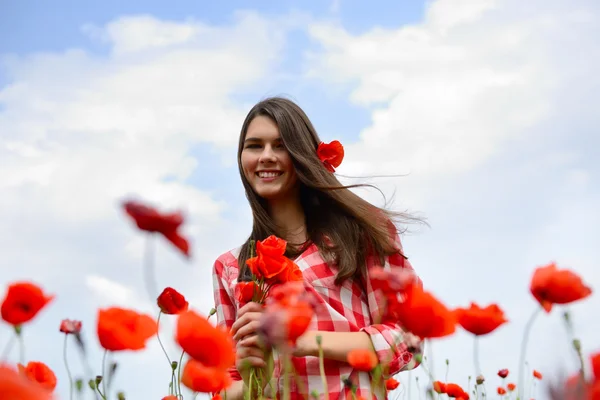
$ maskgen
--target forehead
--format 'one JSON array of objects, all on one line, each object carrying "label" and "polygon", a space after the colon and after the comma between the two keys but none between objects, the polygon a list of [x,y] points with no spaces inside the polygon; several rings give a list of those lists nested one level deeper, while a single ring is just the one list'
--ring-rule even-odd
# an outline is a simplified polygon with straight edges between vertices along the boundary
[{"label": "forehead", "polygon": [[250,123],[247,130],[245,140],[261,140],[266,141],[280,139],[280,133],[278,128],[276,124],[269,118],[265,116],[256,116]]}]

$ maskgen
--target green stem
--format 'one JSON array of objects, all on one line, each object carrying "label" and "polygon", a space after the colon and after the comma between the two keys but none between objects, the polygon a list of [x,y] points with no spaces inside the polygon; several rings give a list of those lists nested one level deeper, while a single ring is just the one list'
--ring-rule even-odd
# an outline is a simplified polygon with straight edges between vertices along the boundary
[{"label": "green stem", "polygon": [[[171,382],[174,383],[175,375],[175,371],[173,370],[172,363],[168,354],[160,338],[159,331],[160,333],[160,321],[162,314],[162,310],[160,310],[157,319],[157,339],[160,346],[168,361],[169,367],[171,371]],[[169,390],[169,394],[173,394],[174,388]]]},{"label": "green stem", "polygon": [[325,373],[324,362],[324,353],[321,341],[321,337],[320,335],[317,339],[318,346],[319,360],[319,365],[320,373],[322,381],[323,388],[325,395],[325,400],[329,400],[329,395],[327,381]]},{"label": "green stem", "polygon": [[289,352],[288,353],[287,351],[283,353],[284,359],[284,387],[283,400],[290,400],[290,381],[289,377],[290,371],[291,358]]},{"label": "green stem", "polygon": [[475,369],[475,375],[477,381],[477,377],[481,375],[481,369],[479,359],[479,338],[476,334],[474,338],[473,353],[473,357]]},{"label": "green stem", "polygon": [[73,381],[71,372],[68,364],[67,353],[68,334],[65,334],[63,350],[63,358],[68,377],[69,381],[69,396],[70,400],[74,399],[73,398]]},{"label": "green stem", "polygon": [[[93,379],[94,379],[94,374],[92,369],[87,358],[86,354],[81,347],[78,347],[81,361],[82,364],[85,372],[85,375],[87,378],[84,383],[87,383],[88,380]],[[94,397],[96,400],[98,399],[98,395],[94,389],[93,394],[94,392]]]},{"label": "green stem", "polygon": [[108,350],[105,350],[103,355],[102,364],[102,383],[103,393],[102,395],[105,400],[107,398],[106,383],[105,369],[106,365],[106,360],[108,352]]},{"label": "green stem", "polygon": [[185,353],[186,352],[182,351],[179,361],[178,368],[177,385],[178,395],[182,400],[183,398],[183,397],[181,389],[181,378],[182,364],[182,360]]},{"label": "green stem", "polygon": [[20,353],[20,363],[24,365],[25,363],[25,346],[24,341],[23,334],[22,332],[18,334],[19,345]]},{"label": "green stem", "polygon": [[14,343],[15,336],[13,335],[11,335],[8,342],[3,351],[1,356],[0,361],[2,361],[6,360]]},{"label": "green stem", "polygon": [[517,400],[522,400],[523,398],[524,379],[523,372],[523,366],[525,362],[527,345],[530,332],[537,315],[539,315],[541,308],[537,308],[531,315],[525,326],[524,333],[521,346],[521,352],[519,362],[519,370],[518,391]]},{"label": "green stem", "polygon": [[249,387],[248,391],[251,399],[252,397],[253,399],[253,384],[255,372],[255,370],[256,369],[252,368],[250,374],[249,383]]}]

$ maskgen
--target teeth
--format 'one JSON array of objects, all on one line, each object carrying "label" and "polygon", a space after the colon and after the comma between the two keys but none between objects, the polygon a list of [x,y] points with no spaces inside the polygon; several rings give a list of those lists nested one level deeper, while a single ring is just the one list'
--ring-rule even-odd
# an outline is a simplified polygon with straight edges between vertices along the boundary
[{"label": "teeth", "polygon": [[258,173],[259,177],[264,178],[271,178],[279,176],[282,173],[278,172],[260,172]]}]

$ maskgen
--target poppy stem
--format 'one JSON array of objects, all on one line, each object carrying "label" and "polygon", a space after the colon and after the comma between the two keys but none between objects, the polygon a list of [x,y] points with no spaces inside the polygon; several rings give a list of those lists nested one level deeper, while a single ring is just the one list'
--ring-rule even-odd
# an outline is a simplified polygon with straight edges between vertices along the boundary
[{"label": "poppy stem", "polygon": [[576,339],[572,322],[570,314],[567,310],[563,314],[563,318],[569,339],[576,354],[577,360],[580,366],[580,372],[581,382],[585,381],[585,361],[582,354],[581,349],[581,343],[579,339]]},{"label": "poppy stem", "polygon": [[74,399],[73,398],[73,381],[71,372],[68,364],[67,353],[68,334],[65,333],[63,349],[63,358],[68,377],[69,381],[69,396],[70,400]]},{"label": "poppy stem", "polygon": [[106,382],[105,369],[106,371],[106,360],[108,352],[108,350],[105,350],[103,355],[102,364],[102,383],[103,393],[102,395],[104,399],[107,399]]},{"label": "poppy stem", "polygon": [[156,284],[154,273],[154,263],[153,240],[153,233],[148,233],[144,258],[144,274],[146,289],[149,295],[152,302],[155,302],[157,298],[159,293]]},{"label": "poppy stem", "polygon": [[5,361],[9,354],[12,347],[14,343],[15,336],[13,335],[11,335],[8,342],[3,351],[0,359],[1,361]]},{"label": "poppy stem", "polygon": [[20,362],[21,364],[25,364],[25,345],[22,332],[20,332],[17,334],[19,342],[20,358]]},{"label": "poppy stem", "polygon": [[[182,397],[180,398],[183,399],[183,396],[181,390],[181,378],[182,364],[182,360],[185,353],[185,351],[182,351],[179,361],[178,368],[177,386],[178,392],[178,397]],[[211,316],[207,317],[210,318],[210,317]]]},{"label": "poppy stem", "polygon": [[324,362],[324,354],[322,344],[322,338],[319,334],[316,339],[318,345],[319,361],[319,365],[320,373],[322,381],[323,388],[325,395],[325,400],[329,400],[329,395],[327,381],[325,373]]},{"label": "poppy stem", "polygon": [[[157,319],[157,339],[162,350],[166,357],[169,364],[169,367],[171,371],[171,382],[173,383],[175,373],[172,366],[172,363],[168,354],[160,338],[160,333],[159,335],[160,329],[160,321],[162,314],[162,310],[160,310]],[[171,389],[169,390],[169,394],[174,394],[171,392],[175,392],[175,388],[174,388],[171,383]]]},{"label": "poppy stem", "polygon": [[481,370],[479,358],[479,337],[480,336],[476,335],[474,336],[473,357],[475,369],[475,374],[477,380],[477,376],[481,375]]},{"label": "poppy stem", "polygon": [[283,400],[290,400],[290,378],[289,380],[291,362],[290,355],[288,351],[283,352],[284,360],[284,387]]},{"label": "poppy stem", "polygon": [[532,314],[526,324],[522,341],[521,347],[521,351],[519,363],[519,375],[517,400],[521,400],[524,398],[523,395],[524,384],[523,367],[525,363],[527,345],[530,332],[534,322],[537,316],[542,309],[538,307]]}]

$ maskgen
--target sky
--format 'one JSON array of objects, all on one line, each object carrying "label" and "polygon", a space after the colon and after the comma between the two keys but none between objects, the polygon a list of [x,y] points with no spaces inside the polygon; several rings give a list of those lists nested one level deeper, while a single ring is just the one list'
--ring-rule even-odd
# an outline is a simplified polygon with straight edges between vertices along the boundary
[{"label": "sky", "polygon": [[[498,303],[511,321],[479,341],[481,364],[490,393],[500,384],[495,371],[508,367],[515,382],[523,327],[536,306],[528,287],[534,268],[553,262],[577,272],[592,289],[600,287],[600,210],[600,163],[597,159],[600,92],[600,5],[594,0],[507,0],[357,1],[203,2],[118,1],[92,2],[4,1],[0,2],[0,224],[0,288],[18,280],[32,280],[57,297],[25,330],[26,359],[46,361],[59,375],[58,395],[69,398],[59,323],[63,318],[82,319],[92,367],[99,373],[102,355],[94,332],[97,308],[122,305],[155,315],[158,310],[144,288],[142,256],[147,237],[136,230],[119,205],[125,199],[140,199],[166,211],[182,209],[186,216],[184,231],[192,241],[192,259],[184,258],[161,238],[154,239],[155,273],[160,286],[172,286],[187,296],[193,309],[206,314],[213,305],[210,271],[217,256],[241,244],[251,228],[251,216],[235,164],[236,144],[243,118],[253,104],[268,96],[283,95],[297,101],[312,120],[323,141],[341,140],[347,153],[337,173],[347,183],[367,182],[380,187],[393,208],[426,218],[429,226],[413,225],[402,239],[405,251],[427,288],[451,307]],[[600,350],[597,294],[585,300],[538,317],[532,329],[527,354],[528,365],[546,375],[533,395],[544,400],[544,385],[577,367],[560,313],[569,309],[585,355]],[[119,366],[113,388],[124,390],[129,400],[159,398],[167,394],[169,370],[156,339],[142,352],[113,355]],[[473,374],[473,338],[459,330],[455,336],[430,343],[427,364],[434,376],[465,385]],[[395,398],[418,399],[414,377],[423,388],[429,379],[421,369],[396,376],[403,383]],[[172,339],[174,318],[161,319],[161,337],[173,359],[178,351]],[[79,359],[71,346],[67,357],[76,377],[83,373]],[[378,206],[385,203],[379,192],[361,189],[357,192]],[[0,325],[0,347],[10,340],[11,328]],[[9,359],[18,361],[18,348],[12,349]]]}]

